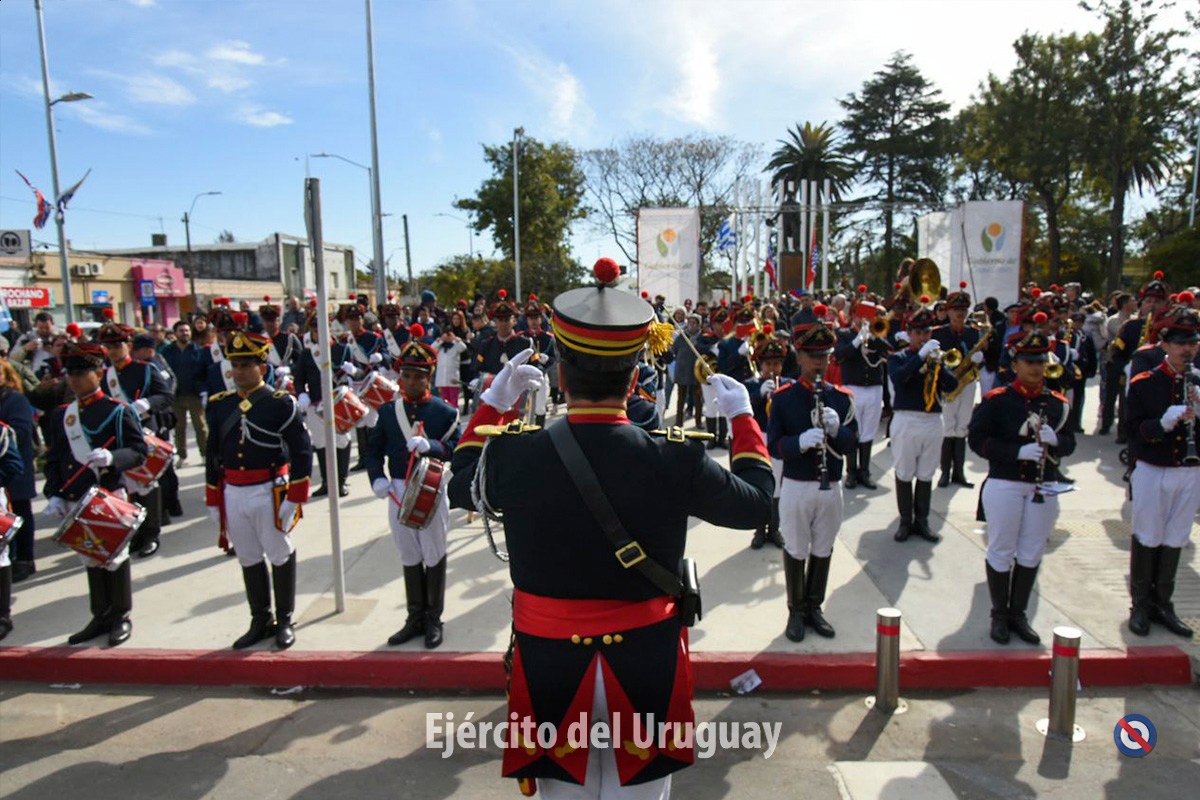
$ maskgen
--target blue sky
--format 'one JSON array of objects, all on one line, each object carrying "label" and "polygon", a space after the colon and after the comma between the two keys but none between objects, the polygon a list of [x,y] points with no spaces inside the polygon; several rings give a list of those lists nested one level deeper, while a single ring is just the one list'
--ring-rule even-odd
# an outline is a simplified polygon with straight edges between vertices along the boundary
[{"label": "blue sky", "polygon": [[[896,49],[906,49],[955,106],[963,105],[989,70],[1004,73],[1013,63],[1010,44],[1025,29],[1046,33],[1096,28],[1094,19],[1071,0],[944,2],[720,2],[672,0],[573,2],[375,0],[375,37],[383,211],[385,246],[393,271],[404,264],[402,213],[408,213],[416,273],[468,247],[465,223],[434,214],[455,214],[453,200],[473,193],[485,175],[480,144],[506,142],[517,125],[542,141],[565,140],[580,148],[604,145],[630,134],[719,133],[770,147],[797,121],[838,119],[837,99],[858,88]],[[46,0],[45,18],[53,96],[84,90],[96,99],[55,106],[61,184],[94,170],[67,214],[68,235],[76,248],[139,246],[163,230],[173,243],[183,241],[182,215],[198,192],[222,191],[198,201],[193,218],[193,241],[212,242],[223,228],[252,242],[277,231],[303,234],[302,193],[306,154],[327,151],[369,164],[364,5],[360,0]],[[51,184],[33,0],[3,0],[0,11],[0,228],[28,228],[33,215],[32,195],[13,171],[19,168],[49,196]],[[367,172],[327,158],[308,165],[321,180],[327,240],[354,245],[364,259],[371,253]],[[574,234],[575,254],[585,262],[616,249],[584,223]],[[53,225],[35,233],[35,241],[53,242]],[[493,249],[487,233],[475,238],[476,249]]]}]

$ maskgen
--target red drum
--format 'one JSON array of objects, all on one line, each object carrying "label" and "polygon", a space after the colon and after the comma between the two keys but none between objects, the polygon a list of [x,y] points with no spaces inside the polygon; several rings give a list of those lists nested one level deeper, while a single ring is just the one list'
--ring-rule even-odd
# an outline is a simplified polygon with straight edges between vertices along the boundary
[{"label": "red drum", "polygon": [[377,372],[370,372],[358,388],[358,395],[361,400],[372,409],[377,410],[383,405],[394,401],[399,393],[399,387],[397,383]]},{"label": "red drum", "polygon": [[440,504],[447,487],[444,480],[445,470],[443,462],[426,457],[422,457],[416,462],[406,483],[398,514],[398,520],[404,526],[416,529],[424,529],[431,522]]},{"label": "red drum", "polygon": [[21,527],[23,523],[23,519],[19,516],[12,513],[6,510],[0,509],[0,551],[8,547],[17,532]]},{"label": "red drum", "polygon": [[334,390],[334,404],[333,402],[335,428],[340,433],[347,433],[356,427],[360,420],[368,414],[370,410],[364,402],[346,386],[341,386]]},{"label": "red drum", "polygon": [[66,518],[54,536],[55,542],[93,560],[107,564],[121,551],[145,519],[146,511],[142,506],[129,502],[98,486],[92,486]]},{"label": "red drum", "polygon": [[135,482],[144,486],[149,486],[159,479],[171,464],[175,449],[172,444],[153,435],[148,433],[144,436],[148,451],[147,459],[142,465],[125,471],[125,476]]}]

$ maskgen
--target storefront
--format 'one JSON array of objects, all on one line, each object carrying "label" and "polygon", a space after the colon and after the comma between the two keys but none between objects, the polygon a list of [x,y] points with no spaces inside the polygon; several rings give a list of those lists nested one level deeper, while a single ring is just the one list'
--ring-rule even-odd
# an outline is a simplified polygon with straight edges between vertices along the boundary
[{"label": "storefront", "polygon": [[156,323],[170,327],[181,318],[180,299],[189,296],[188,288],[184,272],[171,261],[133,258],[131,262],[131,277],[140,305],[139,322],[144,326]]}]

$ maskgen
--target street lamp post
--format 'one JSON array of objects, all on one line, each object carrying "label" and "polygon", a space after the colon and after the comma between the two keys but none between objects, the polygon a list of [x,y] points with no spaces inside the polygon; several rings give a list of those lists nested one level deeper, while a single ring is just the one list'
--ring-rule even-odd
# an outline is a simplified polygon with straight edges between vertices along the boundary
[{"label": "street lamp post", "polygon": [[466,225],[468,234],[468,253],[469,259],[473,259],[473,230],[469,219],[446,213],[438,212],[434,216],[450,218],[462,222]]},{"label": "street lamp post", "polygon": [[309,155],[314,158],[333,158],[363,169],[367,172],[370,191],[373,237],[373,262],[375,266],[376,280],[377,303],[385,302],[387,291],[385,269],[385,263],[383,255],[382,216],[379,206],[379,193],[374,179],[375,173],[371,167],[335,153],[322,152]]},{"label": "street lamp post", "polygon": [[219,195],[223,193],[219,191],[208,191],[199,193],[195,195],[188,211],[183,214],[182,221],[185,226],[185,233],[190,289],[193,305],[195,306],[197,297],[195,281],[195,272],[190,235],[190,219],[196,203],[200,197],[206,196]]},{"label": "street lamp post", "polygon": [[[386,300],[387,287],[383,253],[384,249],[382,223],[379,160],[377,133],[375,77],[373,46],[372,15],[372,0],[365,0],[366,22],[371,156],[372,168],[369,172],[373,214],[372,225],[377,303],[382,303]],[[411,279],[408,290],[412,292]]]},{"label": "street lamp post", "polygon": [[60,102],[73,102],[90,99],[92,95],[82,92],[74,92],[66,94],[52,101],[50,97],[50,88],[47,51],[41,0],[35,0],[35,7],[37,16],[46,117],[52,176],[52,187],[55,204],[55,219],[59,249],[61,273],[64,296],[65,316],[67,325],[74,322],[74,315],[69,267],[68,248],[64,230],[64,213],[58,202],[60,195],[55,133],[53,121],[52,106]]},{"label": "street lamp post", "polygon": [[524,134],[524,127],[519,127],[514,130],[512,149],[513,169],[513,204],[515,289],[517,299],[523,297],[521,289],[521,273],[519,227],[519,165],[518,158],[521,138]]}]

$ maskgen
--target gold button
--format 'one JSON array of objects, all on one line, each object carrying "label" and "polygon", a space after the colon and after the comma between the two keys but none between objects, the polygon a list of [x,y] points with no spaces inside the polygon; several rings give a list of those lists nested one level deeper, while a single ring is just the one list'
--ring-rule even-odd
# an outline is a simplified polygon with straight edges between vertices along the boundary
[{"label": "gold button", "polygon": [[613,637],[613,640],[617,643],[621,643],[623,640],[623,636],[620,634],[618,634]]},{"label": "gold button", "polygon": [[593,641],[592,637],[587,637],[583,639],[583,644],[587,645],[591,645]]},{"label": "gold button", "polygon": [[602,640],[605,645],[610,645],[613,641],[613,637],[607,634],[603,636]]},{"label": "gold button", "polygon": [[581,637],[577,634],[575,634],[571,636],[571,640],[573,644],[579,644],[581,640]]}]

